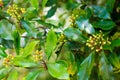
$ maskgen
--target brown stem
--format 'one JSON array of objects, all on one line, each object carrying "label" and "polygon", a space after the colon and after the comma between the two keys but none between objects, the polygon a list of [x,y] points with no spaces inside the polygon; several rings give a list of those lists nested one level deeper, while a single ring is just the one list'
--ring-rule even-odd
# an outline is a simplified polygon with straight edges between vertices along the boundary
[{"label": "brown stem", "polygon": [[41,38],[37,38],[25,36],[20,36],[23,38],[28,38],[38,40],[42,39]]},{"label": "brown stem", "polygon": [[46,62],[43,60],[42,59],[44,67],[46,70],[48,70]]}]

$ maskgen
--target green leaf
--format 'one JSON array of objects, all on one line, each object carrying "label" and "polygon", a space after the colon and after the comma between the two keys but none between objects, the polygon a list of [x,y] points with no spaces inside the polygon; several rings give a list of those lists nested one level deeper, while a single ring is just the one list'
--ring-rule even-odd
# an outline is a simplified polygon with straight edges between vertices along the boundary
[{"label": "green leaf", "polygon": [[21,22],[24,28],[30,37],[31,36],[36,37],[36,32],[35,27],[31,26],[29,22],[22,20]]},{"label": "green leaf", "polygon": [[17,56],[19,54],[20,46],[20,36],[18,32],[19,31],[14,31],[13,34],[14,41],[14,45],[16,52]]},{"label": "green leaf", "polygon": [[95,32],[94,28],[93,28],[92,24],[90,24],[88,19],[82,16],[80,16],[76,21],[76,23],[79,28],[79,29],[84,30],[88,33],[91,34]]},{"label": "green leaf", "polygon": [[0,36],[5,39],[8,40],[13,40],[12,33],[12,26],[13,28],[12,24],[10,24],[7,20],[4,20],[0,21]]},{"label": "green leaf", "polygon": [[10,0],[2,0],[4,4],[4,6],[7,6],[9,4]]},{"label": "green leaf", "polygon": [[26,75],[25,80],[36,80],[37,76],[39,75],[39,71],[37,70],[35,71],[29,72],[27,76]]},{"label": "green leaf", "polygon": [[110,46],[113,48],[118,47],[120,46],[120,39],[116,39],[112,41]]},{"label": "green leaf", "polygon": [[26,20],[30,20],[35,18],[38,17],[38,13],[39,14],[37,10],[35,8],[31,7],[30,7],[28,8],[27,9],[27,10],[25,14],[24,15],[24,16]]},{"label": "green leaf", "polygon": [[107,2],[106,3],[106,7],[109,12],[112,12],[114,7],[115,1],[116,0],[106,0]]},{"label": "green leaf", "polygon": [[120,66],[119,57],[114,53],[110,53],[109,58],[110,61],[114,67],[119,68],[120,68]]},{"label": "green leaf", "polygon": [[46,5],[48,0],[43,0],[42,3],[42,7],[43,9]]},{"label": "green leaf", "polygon": [[34,67],[38,66],[38,64],[34,62],[34,61],[29,59],[25,59],[22,57],[15,57],[13,61],[13,63],[15,66],[24,67]]},{"label": "green leaf", "polygon": [[36,9],[40,8],[39,7],[39,0],[30,0],[31,5]]},{"label": "green leaf", "polygon": [[101,6],[93,6],[93,10],[95,15],[96,16],[100,18],[106,19],[110,19],[110,15],[108,11],[106,10],[107,9]]},{"label": "green leaf", "polygon": [[50,74],[52,76],[58,79],[68,79],[69,77],[69,75],[67,71],[67,64],[63,61],[59,61],[55,63],[49,63],[47,64],[48,70],[48,71]]},{"label": "green leaf", "polygon": [[56,28],[58,27],[50,23],[45,22],[39,19],[38,20],[34,20],[37,22],[42,25],[47,27],[49,28],[53,27]]},{"label": "green leaf", "polygon": [[46,5],[47,7],[50,6],[54,5],[58,0],[48,0]]},{"label": "green leaf", "polygon": [[3,47],[8,48],[13,48],[13,40],[7,40],[3,38],[0,38],[0,43]]},{"label": "green leaf", "polygon": [[12,70],[9,74],[8,78],[6,79],[9,80],[18,80],[18,72],[16,70]]},{"label": "green leaf", "polygon": [[11,68],[3,68],[1,69],[0,70],[0,79],[4,78],[9,72],[10,72]]},{"label": "green leaf", "polygon": [[116,24],[111,20],[103,20],[105,19],[98,21],[94,24],[95,28],[100,28],[104,30],[110,30],[115,27]]},{"label": "green leaf", "polygon": [[110,80],[109,70],[108,69],[107,60],[105,55],[104,52],[99,53],[101,54],[101,57],[99,63],[99,72],[103,80]]},{"label": "green leaf", "polygon": [[45,49],[47,58],[49,59],[52,53],[56,46],[57,42],[57,36],[53,30],[51,29],[48,33],[45,45]]},{"label": "green leaf", "polygon": [[3,57],[7,57],[7,55],[5,51],[4,47],[0,47],[0,58]]},{"label": "green leaf", "polygon": [[55,13],[57,9],[57,6],[55,6],[51,7],[51,8],[48,12],[46,16],[46,18],[48,18],[52,17]]},{"label": "green leaf", "polygon": [[95,60],[94,52],[92,53],[81,63],[77,74],[78,78],[78,80],[89,80],[89,78],[91,74],[92,69],[94,64],[94,58]]},{"label": "green leaf", "polygon": [[19,56],[26,57],[32,54],[36,45],[38,42],[37,41],[33,41],[29,43],[28,43],[24,49],[23,48],[23,53]]},{"label": "green leaf", "polygon": [[87,19],[88,18],[89,19],[92,15],[93,13],[90,7],[86,7],[85,10]]},{"label": "green leaf", "polygon": [[85,43],[86,40],[85,35],[84,37],[79,29],[72,28],[68,28],[64,30],[65,37],[66,35],[68,39],[79,42]]}]

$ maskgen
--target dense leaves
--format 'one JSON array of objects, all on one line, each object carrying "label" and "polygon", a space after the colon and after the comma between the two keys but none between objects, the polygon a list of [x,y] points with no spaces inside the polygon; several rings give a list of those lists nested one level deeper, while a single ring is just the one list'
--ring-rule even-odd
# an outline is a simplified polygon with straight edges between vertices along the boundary
[{"label": "dense leaves", "polygon": [[0,80],[120,80],[119,73],[120,75],[120,16],[120,0],[0,0]]}]

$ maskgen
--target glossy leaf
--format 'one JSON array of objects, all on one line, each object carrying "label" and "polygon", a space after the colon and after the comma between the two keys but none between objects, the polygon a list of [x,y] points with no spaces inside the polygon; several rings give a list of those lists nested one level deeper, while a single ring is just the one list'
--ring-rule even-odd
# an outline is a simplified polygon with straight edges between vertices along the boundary
[{"label": "glossy leaf", "polygon": [[79,69],[78,70],[77,77],[78,75],[78,80],[89,80],[89,79],[91,72],[92,68],[93,68],[95,56],[94,58],[94,52],[92,53],[81,63]]},{"label": "glossy leaf", "polygon": [[88,19],[82,16],[80,16],[76,21],[76,23],[79,28],[79,29],[84,30],[88,33],[91,34],[95,32],[94,28],[93,28],[92,24],[90,24]]},{"label": "glossy leaf", "polygon": [[51,63],[47,64],[48,70],[48,71],[50,74],[52,76],[59,79],[68,79],[69,77],[69,75],[67,71],[67,64],[63,61],[59,61],[55,63]]},{"label": "glossy leaf", "polygon": [[112,21],[110,20],[103,20],[105,19],[101,20],[95,23],[94,25],[96,28],[100,28],[104,30],[110,30],[115,27],[116,24]]},{"label": "glossy leaf", "polygon": [[36,9],[40,8],[39,7],[39,0],[30,0],[32,6]]},{"label": "glossy leaf", "polygon": [[103,80],[110,80],[110,76],[108,66],[106,57],[104,53],[104,52],[99,53],[101,54],[101,56],[99,64],[99,72]]},{"label": "glossy leaf", "polygon": [[39,70],[34,71],[30,72],[29,72],[27,76],[26,75],[25,80],[36,80],[36,78],[37,78],[39,74]]},{"label": "glossy leaf", "polygon": [[19,56],[26,57],[32,54],[36,45],[38,42],[37,41],[33,41],[33,42],[28,43],[24,49],[23,48],[23,53]]},{"label": "glossy leaf", "polygon": [[10,24],[7,20],[3,20],[1,21],[0,22],[0,36],[5,39],[8,40],[13,40],[12,33],[11,34],[12,28],[13,27],[11,23]]},{"label": "glossy leaf", "polygon": [[52,29],[48,32],[46,41],[45,46],[45,50],[47,58],[49,59],[52,53],[56,46],[57,42],[57,36],[53,30]]},{"label": "glossy leaf", "polygon": [[109,13],[104,7],[98,6],[93,6],[93,10],[95,15],[96,16],[100,18],[106,19],[110,19],[111,18]]},{"label": "glossy leaf", "polygon": [[51,7],[51,8],[48,12],[46,16],[46,18],[48,18],[52,17],[55,13],[57,9],[57,6],[55,6]]},{"label": "glossy leaf", "polygon": [[66,35],[68,39],[79,42],[85,43],[86,39],[82,34],[80,30],[73,28],[68,28],[64,30],[65,37]]},{"label": "glossy leaf", "polygon": [[13,34],[14,41],[14,45],[16,52],[17,56],[19,54],[20,46],[20,36],[18,32],[16,31],[14,31]]},{"label": "glossy leaf", "polygon": [[8,78],[6,79],[9,80],[18,80],[18,72],[16,70],[12,70],[9,74]]},{"label": "glossy leaf", "polygon": [[35,67],[39,65],[33,61],[35,60],[25,59],[22,57],[16,57],[15,59],[14,57],[13,63],[15,66],[24,67]]},{"label": "glossy leaf", "polygon": [[47,3],[48,0],[43,0],[42,3],[42,8],[44,8]]}]

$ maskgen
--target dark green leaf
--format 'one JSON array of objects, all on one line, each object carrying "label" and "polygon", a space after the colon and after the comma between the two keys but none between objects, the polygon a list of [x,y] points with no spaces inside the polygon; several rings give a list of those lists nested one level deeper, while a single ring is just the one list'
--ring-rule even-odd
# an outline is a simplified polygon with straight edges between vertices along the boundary
[{"label": "dark green leaf", "polygon": [[39,0],[30,0],[32,6],[36,9],[40,8],[39,7]]},{"label": "dark green leaf", "polygon": [[116,24],[112,21],[110,20],[101,20],[97,22],[93,25],[97,28],[100,28],[104,30],[109,30],[115,27]]},{"label": "dark green leaf", "polygon": [[48,33],[45,46],[46,55],[48,59],[49,59],[52,53],[56,46],[57,42],[57,36],[53,30],[51,29]]},{"label": "dark green leaf", "polygon": [[55,63],[51,63],[47,64],[48,70],[48,71],[50,74],[52,76],[59,79],[68,79],[69,77],[69,75],[67,71],[67,64],[63,61],[59,61]]},{"label": "dark green leaf", "polygon": [[101,54],[101,56],[99,64],[99,72],[103,80],[110,80],[110,76],[108,66],[106,57],[104,53],[104,52],[99,53]]},{"label": "dark green leaf", "polygon": [[8,78],[6,79],[9,80],[18,80],[18,72],[16,70],[12,70],[9,74]]},{"label": "dark green leaf", "polygon": [[13,48],[13,40],[8,40],[1,38],[0,39],[1,43],[0,44],[2,45],[6,48]]},{"label": "dark green leaf", "polygon": [[33,71],[28,74],[25,78],[25,80],[36,80],[37,76],[39,75],[39,71],[37,70],[35,71]]},{"label": "dark green leaf", "polygon": [[20,46],[20,36],[18,32],[16,31],[14,31],[13,34],[14,41],[14,45],[16,52],[17,56],[19,54]]},{"label": "dark green leaf", "polygon": [[114,8],[115,0],[106,0],[107,2],[106,3],[106,7],[109,12],[112,12],[113,8]]},{"label": "dark green leaf", "polygon": [[4,4],[4,6],[7,6],[9,4],[10,0],[2,0]]},{"label": "dark green leaf", "polygon": [[48,0],[46,6],[51,6],[57,2],[59,0]]},{"label": "dark green leaf", "polygon": [[51,7],[51,8],[48,12],[46,16],[46,18],[48,18],[52,17],[55,13],[57,9],[57,6],[55,6]]},{"label": "dark green leaf", "polygon": [[93,13],[91,9],[92,8],[86,7],[85,12],[86,10],[86,17],[89,19],[92,15]]},{"label": "dark green leaf", "polygon": [[46,5],[48,0],[43,0],[42,3],[42,7],[43,9]]},{"label": "dark green leaf", "polygon": [[113,48],[115,47],[119,47],[120,45],[120,39],[116,39],[112,41],[110,46]]},{"label": "dark green leaf", "polygon": [[93,8],[95,16],[99,17],[100,18],[106,19],[110,19],[110,15],[108,11],[103,7],[99,6],[93,6]]},{"label": "dark green leaf", "polygon": [[72,28],[68,28],[64,30],[65,37],[66,35],[68,39],[79,42],[85,43],[86,39],[82,34],[80,30],[78,29]]},{"label": "dark green leaf", "polygon": [[90,74],[91,76],[91,71],[93,67],[94,63],[95,55],[94,57],[94,52],[92,53],[81,63],[77,74],[78,78],[78,80],[89,80]]},{"label": "dark green leaf", "polygon": [[91,34],[95,32],[95,31],[92,25],[90,24],[88,19],[82,16],[80,16],[76,21],[77,26],[82,30],[84,30],[88,33]]}]

